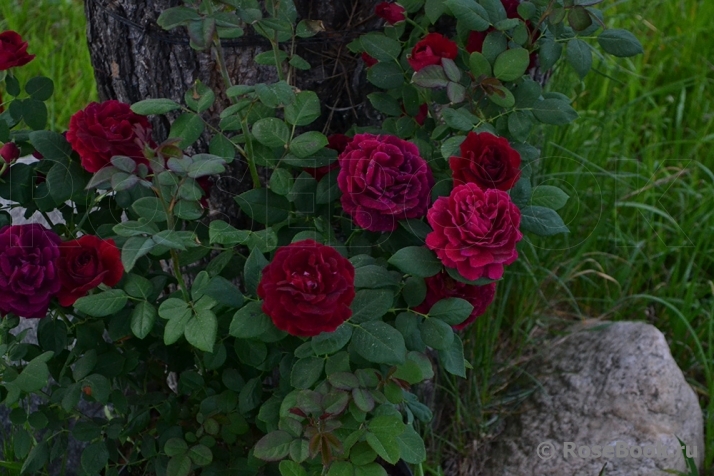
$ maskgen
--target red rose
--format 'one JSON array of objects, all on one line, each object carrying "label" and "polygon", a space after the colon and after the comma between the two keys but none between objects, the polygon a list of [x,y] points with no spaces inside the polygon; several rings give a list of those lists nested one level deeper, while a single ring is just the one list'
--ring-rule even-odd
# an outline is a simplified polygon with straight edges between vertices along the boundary
[{"label": "red rose", "polygon": [[379,17],[383,19],[388,23],[392,25],[405,20],[405,9],[400,5],[394,3],[382,2],[375,7],[375,14]]},{"label": "red rose", "polygon": [[361,57],[364,62],[368,68],[378,63],[378,60],[375,59],[365,52],[362,52]]},{"label": "red rose", "polygon": [[13,162],[20,157],[20,150],[17,145],[13,142],[9,142],[4,144],[0,150],[0,157],[8,164]]},{"label": "red rose", "polygon": [[462,330],[474,321],[478,317],[484,313],[493,300],[495,295],[496,283],[492,283],[480,286],[471,285],[457,281],[449,276],[447,272],[442,272],[432,277],[426,278],[427,293],[424,302],[415,308],[415,311],[425,314],[429,312],[432,306],[442,299],[449,298],[461,298],[473,305],[473,310],[469,317],[459,324],[452,327],[457,330]]},{"label": "red rose", "polygon": [[[337,151],[338,154],[342,153],[352,139],[347,135],[336,133],[338,134],[333,134],[328,137],[328,143],[327,148]],[[304,168],[303,170],[312,176],[318,182],[332,170],[338,168],[339,163],[336,161],[328,165],[315,168]]]},{"label": "red rose", "polygon": [[423,125],[425,121],[428,116],[428,108],[427,104],[422,104],[419,109],[419,113],[415,116],[415,120],[419,125]]},{"label": "red rose", "polygon": [[429,65],[441,65],[441,58],[455,59],[458,53],[458,47],[455,43],[442,35],[438,33],[430,33],[418,42],[417,42],[408,58],[408,62],[416,72]]},{"label": "red rose", "polygon": [[95,173],[105,166],[109,164],[112,156],[121,155],[129,157],[140,163],[149,164],[143,154],[144,145],[150,141],[149,136],[151,131],[151,127],[147,119],[132,112],[129,105],[115,100],[111,100],[101,103],[91,103],[84,110],[80,110],[71,117],[69,129],[66,138],[74,150],[78,152],[81,160],[81,164],[88,172]]},{"label": "red rose", "polygon": [[11,312],[20,317],[31,318],[41,318],[46,316],[50,300],[60,288],[60,279],[58,271],[58,265],[60,237],[55,233],[39,224],[5,226],[0,232],[0,310],[3,315]]},{"label": "red rose", "polygon": [[272,320],[276,327],[293,335],[306,337],[318,335],[322,332],[332,332],[352,315],[350,305],[355,295],[353,265],[333,248],[310,240],[303,240],[281,248],[276,253],[271,263],[264,268],[257,292],[259,297],[263,300],[262,309]]},{"label": "red rose", "polygon": [[495,189],[484,190],[474,183],[466,183],[453,189],[449,197],[440,197],[428,212],[427,219],[433,230],[426,238],[426,245],[435,252],[445,266],[456,269],[465,279],[474,280],[484,277],[491,279],[499,279],[503,276],[504,266],[513,263],[517,258],[516,243],[523,238],[519,229],[521,214],[506,192]]},{"label": "red rose", "polygon": [[28,43],[23,41],[20,35],[14,31],[6,31],[0,34],[0,71],[8,70],[13,67],[23,66],[33,60],[36,56],[27,54]]},{"label": "red rose", "polygon": [[77,239],[61,243],[58,265],[61,287],[58,294],[59,303],[63,306],[72,306],[76,300],[82,297],[102,283],[110,287],[116,285],[122,277],[124,269],[120,257],[120,252],[112,239],[104,240],[92,235],[85,235]]},{"label": "red rose", "polygon": [[367,230],[382,232],[396,230],[399,220],[424,217],[430,202],[430,191],[434,184],[432,172],[425,160],[420,156],[418,148],[413,144],[395,136],[387,135],[357,134],[339,158],[340,170],[338,177],[338,186],[342,192],[341,203],[345,212],[351,215],[356,224]]},{"label": "red rose", "polygon": [[449,165],[453,173],[454,185],[460,185],[464,183],[473,182],[485,189],[494,188],[505,191],[511,189],[520,178],[520,169],[521,159],[520,154],[511,147],[507,139],[495,136],[487,132],[479,133],[470,132],[460,147],[461,156],[452,156],[449,160]]}]

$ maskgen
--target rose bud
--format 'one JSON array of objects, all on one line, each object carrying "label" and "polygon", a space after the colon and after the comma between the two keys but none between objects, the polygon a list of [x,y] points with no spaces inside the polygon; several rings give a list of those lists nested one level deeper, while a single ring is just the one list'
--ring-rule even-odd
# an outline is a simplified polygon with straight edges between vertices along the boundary
[{"label": "rose bud", "polygon": [[18,146],[13,142],[9,142],[4,144],[0,150],[0,156],[5,162],[9,164],[17,160],[20,156],[20,150]]}]

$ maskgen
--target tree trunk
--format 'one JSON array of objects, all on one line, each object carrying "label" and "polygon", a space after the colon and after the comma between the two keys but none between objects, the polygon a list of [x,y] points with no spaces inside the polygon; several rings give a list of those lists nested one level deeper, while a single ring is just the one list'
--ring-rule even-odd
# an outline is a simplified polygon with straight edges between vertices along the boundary
[{"label": "tree trunk", "polygon": [[[116,99],[128,103],[150,98],[169,98],[182,103],[185,92],[197,79],[215,90],[219,99],[211,112],[215,117],[228,103],[217,64],[210,50],[203,52],[193,50],[189,45],[189,37],[184,27],[165,32],[155,23],[162,10],[182,4],[181,0],[85,0],[88,42],[100,100]],[[301,18],[324,21],[325,32],[298,45],[298,53],[313,66],[308,72],[298,71],[294,84],[301,89],[314,90],[323,101],[323,119],[316,124],[326,133],[345,131],[351,123],[369,123],[369,108],[365,107],[365,85],[362,62],[347,51],[346,45],[362,31],[376,26],[372,13],[377,0],[294,0]],[[253,60],[256,55],[270,48],[270,44],[247,27],[245,37],[223,42],[228,71],[233,84],[252,84],[277,81],[274,67],[257,66]],[[229,218],[238,216],[239,212],[232,197],[251,187],[243,160],[237,160],[214,186],[211,195],[212,207]],[[154,138],[160,142],[168,136],[169,124],[165,118],[153,118]],[[205,138],[194,147],[195,151],[206,150]]]}]

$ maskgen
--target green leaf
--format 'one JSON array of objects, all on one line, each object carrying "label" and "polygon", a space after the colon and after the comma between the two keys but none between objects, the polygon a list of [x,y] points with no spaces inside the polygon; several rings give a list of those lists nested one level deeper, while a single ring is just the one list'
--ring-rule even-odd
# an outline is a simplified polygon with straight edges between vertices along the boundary
[{"label": "green leaf", "polygon": [[460,324],[469,317],[473,310],[473,305],[461,298],[446,298],[439,301],[432,306],[428,314],[432,318],[441,320],[452,326]]},{"label": "green leaf", "polygon": [[342,349],[350,340],[353,333],[353,327],[348,324],[342,324],[334,332],[323,332],[311,339],[311,345],[313,350],[316,355],[325,355],[332,354]]},{"label": "green leaf", "polygon": [[195,9],[179,6],[163,10],[159,17],[156,21],[159,26],[166,30],[169,30],[179,26],[187,24],[189,21],[200,20],[201,16],[197,13]]},{"label": "green leaf", "polygon": [[[294,461],[286,460],[282,460],[279,465],[279,469],[281,476],[307,476],[307,472],[303,468],[301,465]],[[328,472],[328,476],[331,474]]]},{"label": "green leaf", "polygon": [[164,222],[167,220],[167,216],[161,201],[155,197],[143,197],[133,203],[132,207],[135,213],[147,221],[152,222]]},{"label": "green leaf", "polygon": [[554,65],[561,56],[563,47],[561,43],[558,43],[548,37],[542,41],[539,50],[539,54],[540,68],[545,71],[553,67]]},{"label": "green leaf", "polygon": [[189,306],[186,302],[181,299],[175,298],[169,298],[160,304],[158,312],[159,316],[164,319],[171,319],[187,311],[189,311]]},{"label": "green leaf", "polygon": [[57,161],[66,161],[70,159],[73,150],[63,135],[50,131],[34,131],[29,134],[29,138],[30,142],[36,150],[42,154],[45,159]]},{"label": "green leaf", "polygon": [[75,162],[70,162],[69,164],[57,163],[51,168],[47,174],[46,181],[50,195],[56,204],[60,205],[71,198],[76,192],[84,189],[87,183],[84,177],[84,172],[80,165]]},{"label": "green leaf", "polygon": [[168,456],[172,457],[186,452],[188,448],[186,441],[181,437],[175,437],[167,440],[164,446],[164,452]]},{"label": "green leaf", "polygon": [[125,307],[128,298],[125,292],[120,289],[112,289],[78,299],[74,304],[74,307],[81,312],[94,317],[105,317],[114,314]]},{"label": "green leaf", "polygon": [[449,8],[459,23],[469,30],[480,31],[484,31],[488,29],[490,25],[488,13],[484,8],[473,0],[446,0],[445,3]]},{"label": "green leaf", "polygon": [[492,75],[492,68],[490,63],[482,53],[478,52],[474,52],[470,54],[469,61],[469,66],[470,70],[476,79],[482,76],[491,77]]},{"label": "green leaf", "polygon": [[27,458],[24,462],[20,471],[21,474],[37,474],[45,465],[49,457],[50,452],[47,441],[41,441],[31,450]]},{"label": "green leaf", "polygon": [[392,291],[384,289],[364,289],[357,291],[354,299],[351,305],[352,315],[350,322],[357,324],[378,319],[388,312],[391,308],[394,300],[394,295]]},{"label": "green leaf", "polygon": [[528,111],[514,111],[508,115],[508,123],[507,123],[509,132],[515,140],[521,141],[525,141],[528,137],[535,122],[533,115]]},{"label": "green leaf", "polygon": [[139,258],[149,253],[155,245],[155,243],[151,238],[147,237],[136,236],[128,239],[122,247],[121,256],[121,261],[126,272],[131,271]]},{"label": "green leaf", "polygon": [[186,324],[184,330],[184,335],[187,341],[193,346],[206,352],[212,352],[215,343],[217,332],[217,320],[216,316],[211,310],[205,309],[200,309]]},{"label": "green leaf", "polygon": [[391,326],[381,321],[364,322],[355,329],[352,340],[352,344],[357,353],[370,362],[397,365],[404,363],[406,351],[404,340],[400,332]]},{"label": "green leaf", "polygon": [[561,125],[565,125],[573,121],[578,118],[578,114],[566,101],[551,98],[538,101],[533,108],[533,112],[536,118],[541,122],[546,124]]},{"label": "green leaf", "polygon": [[252,295],[256,295],[261,276],[261,272],[264,267],[268,265],[268,262],[260,251],[256,248],[251,251],[251,252],[244,266],[244,282],[245,290]]},{"label": "green leaf", "polygon": [[466,367],[464,357],[462,341],[458,335],[454,335],[453,341],[451,345],[448,349],[438,351],[440,361],[446,371],[454,375],[464,378],[466,378]]},{"label": "green leaf", "polygon": [[425,247],[412,246],[403,248],[396,252],[387,262],[407,274],[424,278],[433,276],[441,272],[442,264],[433,252]]},{"label": "green leaf", "polygon": [[592,65],[592,56],[590,48],[584,41],[575,38],[568,41],[566,52],[566,58],[568,62],[573,68],[582,80],[590,70]]},{"label": "green leaf", "polygon": [[279,461],[288,455],[290,444],[295,438],[283,430],[277,430],[269,433],[260,439],[256,444],[254,448],[254,457],[267,461]]},{"label": "green leaf", "polygon": [[[192,314],[188,309],[178,314],[177,314],[169,319],[164,329],[164,345],[170,345],[178,341],[179,338],[184,335],[185,328],[187,323],[192,316]],[[160,316],[161,314],[161,306],[160,308]]]},{"label": "green leaf", "polygon": [[412,82],[422,87],[431,88],[445,87],[448,85],[449,81],[443,69],[440,65],[429,65],[414,73],[412,78]]},{"label": "green leaf", "polygon": [[435,24],[444,12],[446,6],[443,0],[426,0],[424,8],[425,13],[431,24]]},{"label": "green leaf", "polygon": [[592,25],[593,21],[588,11],[582,6],[578,5],[570,9],[568,15],[568,21],[572,29],[576,32],[580,32],[587,29]]},{"label": "green leaf", "polygon": [[355,277],[354,284],[356,288],[364,288],[375,289],[389,287],[398,287],[400,278],[397,278],[396,273],[392,273],[382,266],[376,265],[367,265],[355,268]]},{"label": "green leaf", "polygon": [[426,345],[437,350],[445,350],[453,343],[454,333],[452,327],[442,320],[429,318],[422,321],[419,327],[420,329],[422,339]]},{"label": "green leaf", "polygon": [[471,117],[462,110],[458,110],[449,108],[444,108],[442,111],[442,116],[447,125],[457,130],[464,131],[469,131],[473,130],[474,122]]},{"label": "green leaf", "polygon": [[179,104],[172,100],[164,98],[158,98],[156,99],[146,99],[138,102],[131,105],[131,110],[135,113],[141,115],[163,114],[175,110],[182,108]]},{"label": "green leaf", "polygon": [[297,126],[305,126],[310,124],[320,116],[320,101],[316,93],[312,91],[304,91],[297,94],[294,103],[285,108],[285,119],[289,124]]},{"label": "green leaf", "polygon": [[251,232],[247,230],[238,230],[222,220],[213,220],[209,226],[209,240],[210,244],[218,244],[230,246],[233,246],[237,244],[245,244],[249,239]]},{"label": "green leaf", "polygon": [[189,166],[187,170],[188,177],[197,178],[210,175],[216,175],[224,172],[226,170],[224,166],[225,162],[223,158],[209,154],[196,154],[191,158],[193,162]]},{"label": "green leaf", "polygon": [[84,471],[89,474],[97,474],[105,467],[109,459],[109,454],[106,445],[102,440],[91,444],[83,450],[81,458],[81,466]]},{"label": "green leaf", "polygon": [[367,97],[374,108],[387,115],[394,116],[401,116],[403,113],[402,109],[398,101],[388,94],[383,92],[376,92],[368,95]]},{"label": "green leaf", "polygon": [[507,50],[500,54],[496,59],[494,66],[494,76],[502,81],[513,81],[524,75],[527,69],[530,61],[529,56],[529,52],[523,48],[516,48]]},{"label": "green leaf", "polygon": [[213,455],[211,450],[207,446],[200,444],[191,447],[188,452],[188,456],[193,462],[195,464],[199,466],[205,466],[210,464],[213,460]]},{"label": "green leaf", "polygon": [[265,105],[271,108],[276,108],[286,106],[293,103],[295,100],[295,95],[291,86],[290,86],[284,81],[279,81],[279,82],[267,85],[262,83],[256,85],[255,89],[261,102]]},{"label": "green leaf", "polygon": [[421,437],[414,429],[411,425],[407,425],[403,433],[397,437],[400,449],[401,458],[406,462],[412,464],[422,464],[426,459],[426,451],[423,439]]},{"label": "green leaf", "polygon": [[309,389],[319,378],[322,374],[324,367],[325,359],[320,357],[315,357],[313,356],[300,359],[293,365],[291,376],[291,384],[294,388],[303,389]]},{"label": "green leaf", "polygon": [[284,221],[288,218],[291,207],[290,203],[287,198],[279,195],[266,188],[250,190],[234,198],[242,210],[251,218],[260,223],[268,225],[279,223]]},{"label": "green leaf", "polygon": [[64,350],[67,344],[67,327],[64,322],[58,319],[41,319],[38,325],[37,334],[38,338],[38,342],[41,348],[46,351],[52,351],[57,354]]},{"label": "green leaf", "polygon": [[531,199],[531,204],[535,206],[540,206],[556,210],[558,210],[564,206],[569,198],[569,197],[564,191],[557,187],[545,185],[541,185],[533,189]]},{"label": "green leaf", "polygon": [[191,471],[191,460],[187,454],[182,454],[172,457],[169,461],[166,470],[166,476],[188,476]]},{"label": "green leaf", "polygon": [[251,301],[235,313],[231,322],[229,330],[229,334],[235,337],[248,339],[251,338],[256,338],[273,328],[273,324],[270,318],[264,314],[261,308],[263,303],[259,301]]},{"label": "green leaf", "polygon": [[47,364],[38,358],[35,358],[27,365],[13,382],[16,385],[23,391],[27,393],[37,392],[48,384],[49,370]]},{"label": "green leaf", "polygon": [[288,143],[290,139],[290,131],[284,121],[276,118],[265,118],[257,121],[253,126],[252,132],[256,139],[262,144],[268,147],[274,148],[281,147],[285,147]]},{"label": "green leaf", "polygon": [[404,73],[401,67],[394,62],[379,62],[368,69],[367,74],[367,79],[374,85],[383,89],[397,89],[405,82]]},{"label": "green leaf", "polygon": [[42,101],[46,101],[52,96],[54,89],[54,84],[52,80],[46,77],[38,76],[30,79],[25,86],[25,91],[35,100]]},{"label": "green leaf", "polygon": [[156,319],[157,312],[155,307],[150,303],[146,301],[142,301],[136,305],[132,313],[131,320],[131,329],[134,335],[140,339],[144,339],[149,334],[153,327]]},{"label": "green leaf", "polygon": [[521,230],[528,231],[540,236],[549,236],[561,233],[568,233],[569,231],[562,219],[553,209],[540,206],[528,206],[521,210]]},{"label": "green leaf", "polygon": [[312,155],[321,149],[328,145],[328,140],[325,135],[317,131],[309,131],[298,136],[291,141],[289,147],[291,153],[300,158],[304,158]]},{"label": "green leaf", "polygon": [[381,33],[373,32],[360,36],[360,42],[367,54],[380,61],[387,61],[398,60],[401,50],[401,44],[397,41],[390,38]]},{"label": "green leaf", "polygon": [[278,195],[285,196],[289,193],[294,181],[292,174],[288,170],[284,169],[275,169],[272,174],[270,178],[269,183],[270,189]]},{"label": "green leaf", "polygon": [[638,39],[633,34],[626,30],[620,29],[607,29],[600,34],[597,39],[601,47],[608,53],[614,56],[621,57],[628,57],[643,53],[644,51],[642,46]]},{"label": "green leaf", "polygon": [[330,203],[340,198],[342,193],[339,188],[337,180],[339,173],[339,168],[332,170],[320,180],[317,186],[315,194],[315,202],[320,205]]},{"label": "green leaf", "polygon": [[179,148],[184,149],[193,144],[200,137],[204,130],[205,124],[201,117],[193,113],[185,113],[181,115],[172,123],[169,135],[170,138],[180,138],[181,140],[178,145]]}]

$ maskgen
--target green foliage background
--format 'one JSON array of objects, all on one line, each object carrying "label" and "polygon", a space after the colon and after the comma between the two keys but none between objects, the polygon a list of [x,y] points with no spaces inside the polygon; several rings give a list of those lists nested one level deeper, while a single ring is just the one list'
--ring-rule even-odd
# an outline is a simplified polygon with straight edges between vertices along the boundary
[{"label": "green foliage background", "polygon": [[[541,339],[576,320],[593,318],[647,320],[665,332],[675,358],[700,397],[705,413],[707,450],[705,468],[711,468],[714,457],[714,400],[714,257],[710,243],[714,220],[714,159],[709,151],[714,138],[713,39],[710,22],[714,15],[714,3],[697,0],[606,0],[601,6],[611,25],[632,30],[644,45],[645,54],[631,59],[595,60],[594,68],[602,74],[589,74],[584,84],[565,63],[554,75],[554,90],[570,90],[581,119],[568,127],[553,128],[543,137],[545,166],[539,174],[540,183],[561,186],[572,198],[561,212],[572,233],[523,243],[521,258],[508,272],[493,307],[466,335],[466,353],[474,367],[466,383],[442,377],[439,383],[455,403],[448,425],[429,437],[434,463],[443,456],[469,453],[473,439],[488,433],[508,406],[529,393],[528,388],[516,394],[508,384],[518,378],[520,368]],[[81,0],[0,1],[0,28],[17,30],[30,44],[29,51],[38,58],[22,70],[23,80],[41,73],[53,78],[57,93],[48,105],[52,129],[64,131],[72,114],[97,97],[85,39],[85,22]]]}]

